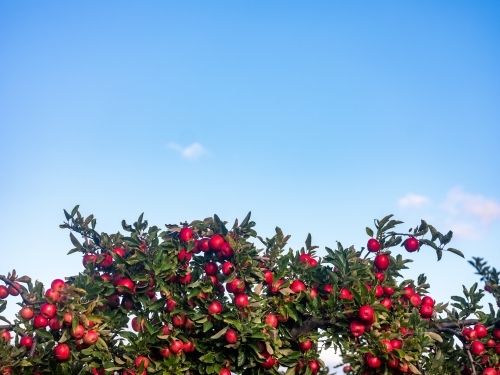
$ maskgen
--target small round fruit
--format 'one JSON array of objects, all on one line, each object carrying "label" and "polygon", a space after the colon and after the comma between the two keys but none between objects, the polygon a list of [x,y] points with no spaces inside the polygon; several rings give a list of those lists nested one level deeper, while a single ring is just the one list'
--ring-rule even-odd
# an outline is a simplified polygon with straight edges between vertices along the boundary
[{"label": "small round fruit", "polygon": [[231,371],[229,369],[225,368],[223,368],[222,370],[221,368],[219,375],[231,375]]},{"label": "small round fruit", "polygon": [[476,324],[474,328],[474,329],[476,333],[476,337],[479,338],[483,338],[487,336],[488,332],[487,333],[487,329],[484,325],[480,324]]},{"label": "small round fruit", "polygon": [[238,338],[238,334],[235,330],[231,329],[228,329],[225,334],[225,338],[228,343],[232,344],[237,342],[239,337]]},{"label": "small round fruit", "polygon": [[207,275],[212,276],[216,275],[218,271],[218,267],[216,263],[214,262],[208,262],[204,267],[204,269]]},{"label": "small round fruit", "polygon": [[217,315],[221,313],[223,309],[223,308],[220,302],[218,301],[213,301],[208,307],[208,313],[211,315]]},{"label": "small round fruit", "polygon": [[14,282],[14,283],[17,288],[17,290],[13,285],[9,285],[7,288],[8,291],[11,296],[18,296],[20,293],[18,289],[22,290],[22,289],[21,285],[17,282]]},{"label": "small round fruit", "polygon": [[33,324],[35,329],[45,328],[47,327],[49,323],[48,319],[42,316],[43,315],[38,315],[34,317],[34,319]]},{"label": "small round fruit", "polygon": [[40,314],[44,317],[48,319],[50,319],[52,318],[56,315],[57,311],[57,307],[54,305],[50,303],[44,303],[40,308]]},{"label": "small round fruit", "polygon": [[0,341],[9,342],[11,338],[11,335],[9,331],[5,330],[0,332]]},{"label": "small round fruit", "polygon": [[355,337],[359,337],[363,335],[365,331],[365,325],[362,323],[358,321],[355,320],[350,323],[350,328],[351,334]]},{"label": "small round fruit", "polygon": [[470,345],[470,352],[475,355],[480,356],[485,353],[485,348],[484,344],[480,341],[473,341]]},{"label": "small round fruit", "polygon": [[422,299],[422,304],[424,304],[429,305],[433,307],[435,305],[435,301],[429,296],[424,296]]},{"label": "small round fruit", "polygon": [[302,291],[306,291],[307,288],[306,287],[304,283],[300,280],[295,280],[291,283],[290,288],[293,292],[298,294],[299,293]]},{"label": "small round fruit", "polygon": [[367,353],[365,356],[366,363],[368,367],[373,368],[379,368],[381,365],[381,360],[377,357],[370,353]]},{"label": "small round fruit", "polygon": [[271,325],[274,329],[275,328],[278,326],[278,318],[273,314],[268,314],[265,319],[265,324]]},{"label": "small round fruit", "polygon": [[144,369],[148,367],[149,365],[149,360],[147,357],[143,356],[137,356],[135,360],[135,364],[136,368],[139,368],[141,365],[142,364]]},{"label": "small round fruit", "polygon": [[379,251],[381,247],[379,241],[373,238],[370,238],[367,243],[367,247],[368,251],[373,252],[377,252]]},{"label": "small round fruit", "polygon": [[390,262],[388,256],[384,254],[380,254],[376,256],[374,262],[375,267],[380,271],[386,270],[389,266]]},{"label": "small round fruit", "polygon": [[60,362],[65,361],[69,359],[71,353],[70,348],[67,344],[61,343],[63,344],[58,344],[54,349],[54,354],[55,356]]},{"label": "small round fruit", "polygon": [[30,350],[33,344],[33,338],[29,336],[23,336],[20,340],[19,344],[21,347],[25,346],[27,350]]},{"label": "small round fruit", "polygon": [[235,296],[234,301],[235,305],[241,308],[243,308],[247,307],[249,302],[249,298],[246,294],[242,293],[240,293]]},{"label": "small round fruit", "polygon": [[31,307],[25,306],[20,310],[20,314],[23,319],[28,320],[32,319],[34,315],[34,311]]},{"label": "small round fruit", "polygon": [[299,340],[298,344],[300,351],[305,352],[311,349],[312,349],[313,344],[312,340],[308,338],[307,340],[302,342],[300,341]]},{"label": "small round fruit", "polygon": [[432,317],[433,311],[434,311],[432,306],[428,305],[422,305],[419,311],[422,318],[428,318]]},{"label": "small round fruit", "polygon": [[179,240],[183,242],[188,242],[193,240],[194,236],[194,231],[190,228],[182,228],[179,233]]},{"label": "small round fruit", "polygon": [[86,345],[90,346],[95,344],[98,340],[99,339],[99,335],[96,331],[90,330],[83,336],[83,341]]},{"label": "small round fruit", "polygon": [[405,249],[409,252],[413,252],[419,249],[419,242],[416,238],[412,237],[410,237],[404,241],[404,245]]},{"label": "small round fruit", "polygon": [[220,235],[216,234],[212,236],[208,242],[209,247],[211,250],[218,251],[222,245],[225,241],[223,237]]},{"label": "small round fruit", "polygon": [[363,322],[366,323],[368,323],[372,321],[374,317],[374,311],[372,307],[367,305],[364,305],[360,307],[358,314],[359,319]]},{"label": "small round fruit", "polygon": [[234,265],[230,262],[224,262],[221,267],[221,270],[223,274],[227,276],[231,275],[234,271],[235,270]]},{"label": "small round fruit", "polygon": [[320,368],[320,366],[318,362],[314,360],[312,360],[308,362],[308,365],[313,375],[319,372]]},{"label": "small round fruit", "polygon": [[8,297],[9,294],[8,289],[6,286],[2,285],[0,285],[0,299],[4,299]]}]

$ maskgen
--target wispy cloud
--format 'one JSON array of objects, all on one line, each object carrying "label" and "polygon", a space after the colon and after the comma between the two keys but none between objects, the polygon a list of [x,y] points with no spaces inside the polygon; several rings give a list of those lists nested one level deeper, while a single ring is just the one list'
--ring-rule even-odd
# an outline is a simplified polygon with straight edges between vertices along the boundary
[{"label": "wispy cloud", "polygon": [[429,202],[428,198],[424,196],[411,193],[410,193],[405,196],[399,199],[398,203],[399,207],[404,209],[409,208],[420,208]]},{"label": "wispy cloud", "polygon": [[441,206],[444,210],[453,215],[468,216],[480,219],[484,224],[488,224],[497,219],[500,218],[500,204],[494,200],[486,198],[481,195],[475,195],[467,193],[460,187],[456,187],[450,190],[445,201]]},{"label": "wispy cloud", "polygon": [[452,223],[451,225],[451,229],[455,237],[460,237],[472,240],[477,240],[481,238],[481,236],[479,232],[473,224],[467,223],[462,223],[458,222],[456,223]]},{"label": "wispy cloud", "polygon": [[183,147],[178,144],[174,143],[170,143],[166,146],[171,149],[181,154],[182,157],[192,160],[196,160],[209,153],[207,151],[199,142],[195,142],[190,145],[186,147]]}]

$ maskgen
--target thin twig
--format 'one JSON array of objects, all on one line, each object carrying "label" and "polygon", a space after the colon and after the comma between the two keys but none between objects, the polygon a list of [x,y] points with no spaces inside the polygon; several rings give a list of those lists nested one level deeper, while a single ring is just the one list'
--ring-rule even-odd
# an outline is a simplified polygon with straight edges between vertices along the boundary
[{"label": "thin twig", "polygon": [[25,303],[29,305],[42,304],[46,302],[47,301],[33,301],[25,297],[24,293],[22,288],[21,288],[13,281],[6,277],[2,275],[0,275],[0,280],[2,280],[6,283],[13,287],[19,294]]},{"label": "thin twig", "polygon": [[38,336],[36,335],[35,334],[32,346],[29,354],[29,358],[32,358],[34,356],[38,340]]},{"label": "thin twig", "polygon": [[469,349],[467,349],[467,353],[470,361],[473,375],[476,375],[475,367],[473,361],[473,359],[471,353]]}]

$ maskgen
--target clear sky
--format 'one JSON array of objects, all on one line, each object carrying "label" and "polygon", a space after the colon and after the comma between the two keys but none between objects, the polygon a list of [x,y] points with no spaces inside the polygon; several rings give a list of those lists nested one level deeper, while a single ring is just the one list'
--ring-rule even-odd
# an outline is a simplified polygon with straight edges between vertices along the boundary
[{"label": "clear sky", "polygon": [[[80,271],[81,257],[64,255],[72,247],[67,232],[57,228],[64,218],[62,211],[80,203],[83,214],[95,213],[100,231],[118,231],[122,219],[133,221],[142,213],[156,225],[210,217],[214,213],[231,222],[251,210],[260,235],[271,236],[277,224],[292,236],[291,246],[298,249],[311,231],[315,245],[334,246],[336,240],[359,247],[366,245],[365,226],[391,212],[409,228],[424,218],[443,231],[455,230],[453,244],[469,258],[482,255],[500,267],[498,234],[500,230],[500,3],[496,1],[370,1],[270,1],[161,2],[99,1],[46,2],[2,1],[0,5],[0,236],[2,245],[0,275],[14,269],[46,282]],[[439,264],[429,249],[412,256],[415,268],[407,276],[427,273],[434,297],[444,300],[477,280],[466,261],[447,253]]]}]

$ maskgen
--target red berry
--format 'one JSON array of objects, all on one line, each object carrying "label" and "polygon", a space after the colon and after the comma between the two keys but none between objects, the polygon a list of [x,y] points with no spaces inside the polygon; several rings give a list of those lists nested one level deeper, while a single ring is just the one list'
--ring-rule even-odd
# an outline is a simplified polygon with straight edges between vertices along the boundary
[{"label": "red berry", "polygon": [[368,251],[373,252],[377,252],[379,251],[381,247],[379,241],[373,238],[370,238],[367,243],[367,247]]},{"label": "red berry", "polygon": [[194,236],[194,232],[192,229],[188,228],[182,228],[179,233],[179,240],[182,242],[188,242],[193,240]]},{"label": "red berry", "polygon": [[390,262],[388,256],[384,254],[380,254],[376,256],[374,262],[376,268],[380,271],[386,270],[389,266]]},{"label": "red berry", "polygon": [[409,252],[413,252],[419,249],[419,242],[416,238],[412,237],[410,237],[404,241],[404,245],[405,249]]}]

